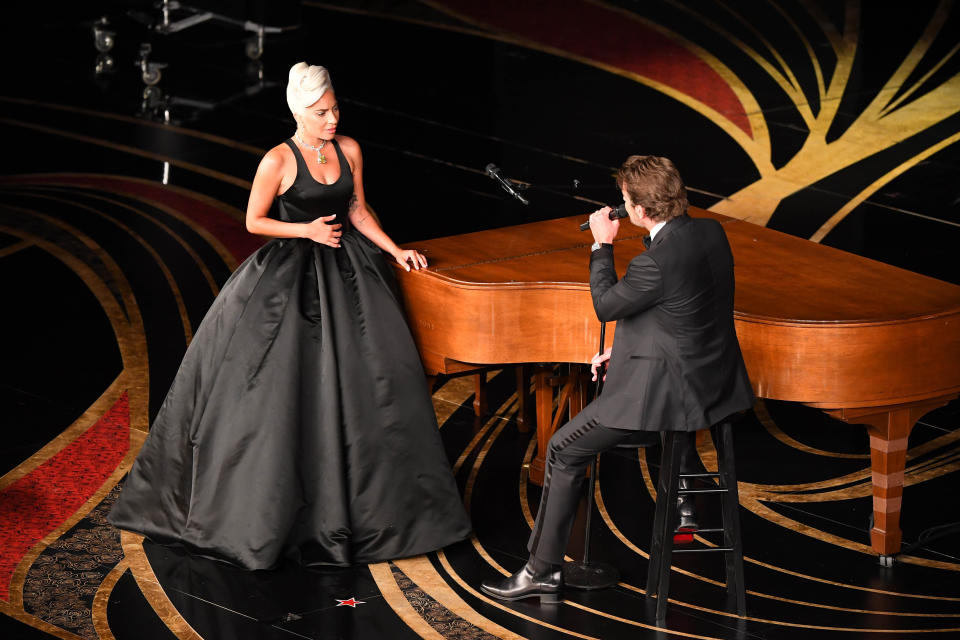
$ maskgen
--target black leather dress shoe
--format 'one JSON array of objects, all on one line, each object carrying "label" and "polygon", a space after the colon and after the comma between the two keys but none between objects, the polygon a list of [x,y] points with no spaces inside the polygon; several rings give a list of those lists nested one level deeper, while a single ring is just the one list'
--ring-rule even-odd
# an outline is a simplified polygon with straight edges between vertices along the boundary
[{"label": "black leather dress shoe", "polygon": [[[693,541],[693,534],[697,532],[699,528],[697,518],[694,496],[687,494],[678,496],[678,522],[677,531],[674,535],[674,543],[677,544],[689,543]],[[688,478],[680,478],[680,489],[691,489],[693,484]]]},{"label": "black leather dress shoe", "polygon": [[515,601],[530,597],[540,597],[540,604],[559,604],[562,600],[561,596],[563,584],[562,573],[560,568],[539,574],[535,574],[530,568],[529,563],[507,579],[491,581],[482,581],[481,590],[485,593],[502,601]]},{"label": "black leather dress shoe", "polygon": [[679,497],[678,502],[679,522],[678,529],[694,531],[698,530],[698,525],[696,511],[693,496],[687,495]]}]

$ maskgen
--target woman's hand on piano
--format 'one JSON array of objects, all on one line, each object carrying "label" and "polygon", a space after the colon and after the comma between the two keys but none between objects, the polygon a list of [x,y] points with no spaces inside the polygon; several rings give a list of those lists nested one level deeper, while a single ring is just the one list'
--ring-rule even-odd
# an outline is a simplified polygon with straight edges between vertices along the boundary
[{"label": "woman's hand on piano", "polygon": [[606,377],[605,368],[605,362],[609,360],[611,355],[612,347],[608,347],[602,354],[598,353],[591,358],[591,366],[592,380],[596,382],[598,374],[598,369],[603,367],[604,371],[603,380],[605,381]]},{"label": "woman's hand on piano", "polygon": [[394,256],[398,263],[404,267],[406,271],[410,271],[411,264],[415,270],[427,267],[427,258],[417,251],[412,249],[404,250],[400,249]]}]

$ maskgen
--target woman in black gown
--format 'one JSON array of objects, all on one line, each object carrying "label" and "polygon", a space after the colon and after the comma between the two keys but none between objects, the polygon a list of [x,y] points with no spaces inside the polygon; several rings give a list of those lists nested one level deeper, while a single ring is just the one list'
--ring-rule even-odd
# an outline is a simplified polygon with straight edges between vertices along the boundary
[{"label": "woman in black gown", "polygon": [[[340,113],[325,68],[299,63],[292,68],[286,97],[299,127],[294,137],[270,150],[260,163],[249,197],[246,228],[253,233],[274,237],[233,272],[201,324],[108,520],[114,525],[249,569],[271,568],[286,556],[305,564],[351,565],[421,554],[465,538],[471,531],[442,444],[419,357],[403,316],[393,273],[381,251],[388,253],[407,269],[426,267],[426,259],[416,251],[400,249],[382,230],[364,202],[361,150],[355,140],[335,133]],[[279,220],[267,217],[275,197],[278,201]]]}]

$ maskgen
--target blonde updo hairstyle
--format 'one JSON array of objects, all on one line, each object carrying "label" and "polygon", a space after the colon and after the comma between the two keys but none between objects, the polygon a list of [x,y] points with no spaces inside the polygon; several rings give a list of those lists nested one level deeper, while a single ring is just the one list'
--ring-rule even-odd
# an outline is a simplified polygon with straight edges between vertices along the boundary
[{"label": "blonde updo hairstyle", "polygon": [[324,93],[332,88],[330,76],[326,68],[316,65],[309,65],[305,62],[300,62],[290,67],[287,91],[287,101],[290,109],[295,118],[311,105],[321,98]]}]

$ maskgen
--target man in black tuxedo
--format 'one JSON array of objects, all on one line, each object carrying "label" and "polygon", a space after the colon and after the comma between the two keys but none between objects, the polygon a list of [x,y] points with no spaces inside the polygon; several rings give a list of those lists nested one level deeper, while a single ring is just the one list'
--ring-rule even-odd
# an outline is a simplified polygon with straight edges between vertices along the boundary
[{"label": "man in black tuxedo", "polygon": [[483,582],[482,591],[504,601],[538,596],[543,603],[560,602],[562,589],[561,567],[586,470],[597,453],[636,438],[638,431],[678,431],[691,433],[708,427],[752,406],[754,400],[733,323],[734,279],[732,254],[722,226],[715,220],[689,218],[685,186],[671,160],[653,156],[631,156],[620,168],[617,179],[631,223],[649,231],[649,249],[632,259],[623,278],[618,281],[614,265],[614,241],[619,229],[619,220],[609,220],[609,207],[598,210],[589,217],[594,240],[590,262],[592,299],[600,322],[617,321],[614,346],[593,359],[594,380],[602,364],[609,360],[603,393],[553,435],[548,449],[543,494],[528,548],[530,555],[527,565],[508,579]]}]

